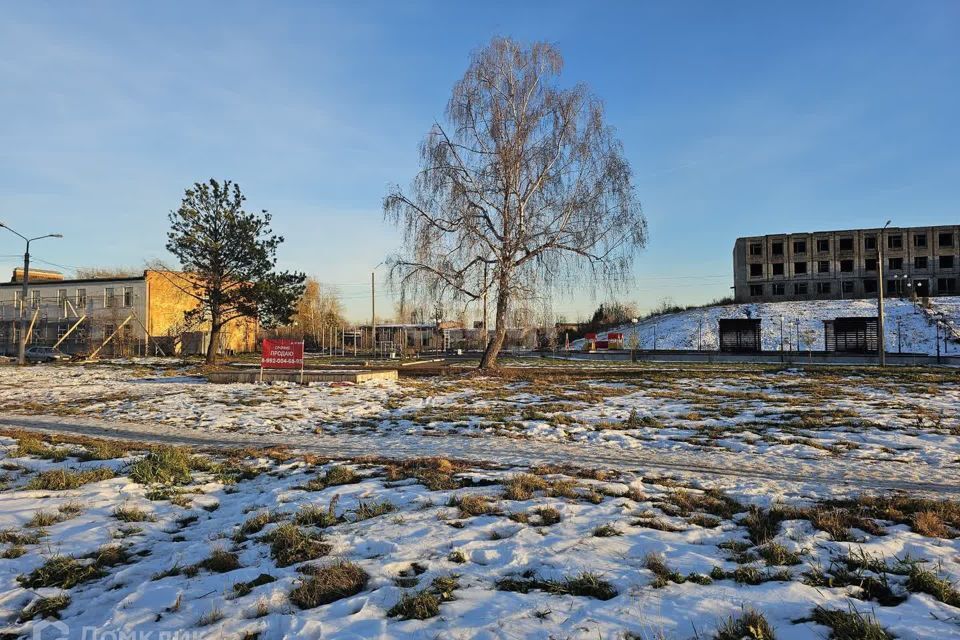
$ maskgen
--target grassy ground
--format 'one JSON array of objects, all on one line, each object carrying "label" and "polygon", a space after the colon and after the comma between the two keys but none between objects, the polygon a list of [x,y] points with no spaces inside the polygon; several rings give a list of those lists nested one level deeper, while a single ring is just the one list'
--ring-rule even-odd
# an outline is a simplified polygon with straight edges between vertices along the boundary
[{"label": "grassy ground", "polygon": [[908,495],[827,495],[816,500],[729,482],[707,484],[684,476],[667,477],[571,467],[479,468],[444,459],[328,461],[283,450],[239,450],[210,457],[192,451],[82,438],[50,440],[24,433],[0,439],[0,505],[0,608],[7,622],[4,632],[29,635],[33,623],[55,616],[74,626],[146,631],[200,630],[204,637],[256,637],[270,630],[291,637],[317,635],[457,637],[496,636],[508,627],[513,637],[640,638],[946,638],[957,632],[960,608],[960,502]]}]

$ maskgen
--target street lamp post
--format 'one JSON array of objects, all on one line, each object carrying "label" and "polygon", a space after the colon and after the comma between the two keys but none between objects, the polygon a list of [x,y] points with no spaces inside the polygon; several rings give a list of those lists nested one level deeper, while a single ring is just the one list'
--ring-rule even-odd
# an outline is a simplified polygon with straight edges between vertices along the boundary
[{"label": "street lamp post", "polygon": [[884,232],[891,223],[889,219],[882,229],[877,239],[878,259],[877,265],[878,269],[878,277],[877,286],[878,296],[878,363],[881,367],[885,366],[885,345],[884,322],[883,281],[883,252]]},{"label": "street lamp post", "polygon": [[62,238],[62,235],[58,233],[45,235],[32,238],[28,238],[0,221],[0,227],[5,228],[25,241],[26,245],[24,256],[24,264],[22,277],[21,304],[20,331],[18,353],[18,363],[22,365],[26,364],[25,354],[26,344],[26,321],[25,306],[28,294],[30,254],[30,243],[33,241],[48,238]]}]

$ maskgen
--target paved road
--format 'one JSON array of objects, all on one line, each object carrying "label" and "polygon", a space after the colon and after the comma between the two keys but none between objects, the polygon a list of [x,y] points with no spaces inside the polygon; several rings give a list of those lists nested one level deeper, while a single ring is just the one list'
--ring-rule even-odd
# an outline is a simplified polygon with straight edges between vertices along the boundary
[{"label": "paved road", "polygon": [[824,485],[852,490],[929,492],[960,497],[957,468],[941,469],[930,465],[858,460],[850,458],[804,458],[775,455],[760,455],[708,450],[695,454],[642,449],[628,450],[586,443],[561,443],[488,436],[470,437],[451,435],[432,436],[399,434],[378,435],[298,435],[280,434],[265,436],[209,431],[163,425],[126,423],[86,418],[55,416],[2,416],[0,428],[25,429],[49,433],[64,433],[202,448],[224,448],[284,446],[324,456],[346,458],[369,455],[401,458],[430,455],[517,467],[546,463],[628,471],[649,475],[660,475],[673,472],[716,480],[723,479],[761,483],[776,482],[776,487],[806,493]]}]

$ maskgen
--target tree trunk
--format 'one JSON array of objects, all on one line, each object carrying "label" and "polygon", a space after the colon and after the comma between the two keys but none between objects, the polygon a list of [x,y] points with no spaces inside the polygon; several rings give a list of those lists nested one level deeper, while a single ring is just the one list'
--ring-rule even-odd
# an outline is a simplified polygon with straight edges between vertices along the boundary
[{"label": "tree trunk", "polygon": [[501,282],[498,291],[496,308],[495,329],[494,335],[492,339],[488,344],[480,364],[480,369],[492,369],[497,367],[497,359],[506,337],[507,327],[507,316],[509,297],[509,287],[504,284],[505,278],[501,278]]},{"label": "tree trunk", "polygon": [[206,364],[216,364],[217,356],[217,350],[221,328],[218,324],[211,323],[210,340],[207,348],[206,359]]}]

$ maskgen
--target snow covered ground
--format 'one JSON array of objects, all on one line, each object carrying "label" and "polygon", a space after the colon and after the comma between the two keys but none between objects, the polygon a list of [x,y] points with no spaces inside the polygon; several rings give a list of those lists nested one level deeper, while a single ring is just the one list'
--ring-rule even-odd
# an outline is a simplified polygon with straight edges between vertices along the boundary
[{"label": "snow covered ground", "polygon": [[960,381],[951,369],[868,369],[817,368],[780,370],[760,367],[647,367],[622,375],[613,368],[596,368],[596,379],[564,378],[563,373],[526,379],[472,378],[409,379],[360,385],[339,384],[213,385],[170,368],[63,365],[4,369],[0,378],[0,411],[8,415],[56,414],[146,425],[148,429],[176,428],[218,434],[228,442],[235,436],[322,436],[332,438],[365,435],[376,437],[455,435],[585,445],[681,458],[725,454],[725,465],[744,458],[774,466],[790,462],[813,464],[841,460],[849,464],[880,465],[912,479],[960,472]]},{"label": "snow covered ground", "polygon": [[[643,349],[665,349],[696,350],[700,344],[705,351],[718,349],[718,320],[726,318],[760,318],[764,350],[779,350],[781,342],[781,318],[783,326],[784,350],[823,350],[823,321],[841,317],[877,316],[876,300],[856,300],[835,300],[740,304],[701,308],[645,319],[634,325],[626,325],[609,331],[624,333],[627,346],[635,336],[637,347]],[[930,308],[925,310],[919,305],[907,299],[892,298],[885,300],[885,331],[887,350],[893,352],[936,354],[936,329],[931,319],[935,314],[952,327],[956,336],[960,336],[960,297],[930,297]],[[948,353],[960,353],[960,344],[954,341],[947,345]],[[573,349],[582,348],[582,341],[571,342]],[[597,336],[602,340],[607,335],[605,331]]]},{"label": "snow covered ground", "polygon": [[[0,633],[28,637],[44,618],[68,625],[71,638],[115,638],[131,632],[180,633],[181,638],[465,638],[739,639],[758,629],[781,640],[830,637],[830,626],[876,624],[902,640],[960,638],[960,503],[950,487],[960,476],[960,381],[953,369],[806,368],[687,366],[593,367],[583,374],[576,363],[504,378],[461,376],[352,385],[213,385],[179,362],[144,360],[123,365],[58,365],[0,369],[0,424],[90,425],[130,440],[139,433],[191,443],[195,453],[206,443],[233,446],[215,456],[156,450],[60,436],[54,445],[10,430],[0,440]],[[273,442],[285,443],[301,452],[253,450]],[[943,493],[893,491],[939,486]],[[408,458],[428,454],[454,460]]]},{"label": "snow covered ground", "polygon": [[145,454],[95,442],[49,444],[3,437],[0,441],[4,488],[0,493],[0,614],[5,622],[0,633],[28,636],[44,617],[59,618],[70,638],[180,633],[182,638],[499,638],[668,639],[760,637],[799,640],[828,637],[831,626],[866,620],[902,639],[940,640],[960,636],[960,596],[951,585],[960,580],[960,504],[893,495],[871,500],[825,486],[803,495],[784,493],[777,483],[702,482],[680,474],[670,480],[637,473],[578,473],[576,469],[468,468],[439,459],[410,461],[402,465],[328,463],[278,452],[241,452],[217,459],[169,450]]}]

